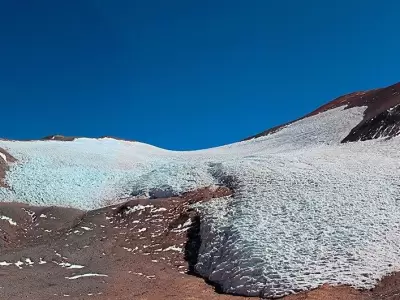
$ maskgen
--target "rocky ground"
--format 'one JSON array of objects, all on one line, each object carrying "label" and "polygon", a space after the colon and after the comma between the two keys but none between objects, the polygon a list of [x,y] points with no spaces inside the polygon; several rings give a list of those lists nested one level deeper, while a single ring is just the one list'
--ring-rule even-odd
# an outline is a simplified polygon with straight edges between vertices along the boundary
[{"label": "rocky ground", "polygon": [[0,262],[0,299],[53,299],[64,297],[71,299],[168,299],[229,299],[231,296],[217,295],[212,287],[199,278],[188,274],[195,259],[199,241],[196,234],[199,228],[198,219],[194,211],[189,210],[189,204],[199,201],[206,201],[214,197],[230,196],[230,189],[220,188],[198,190],[175,198],[150,200],[142,199],[128,201],[122,204],[88,212],[73,209],[53,207],[33,207],[22,204],[0,203],[0,245],[1,249]]},{"label": "rocky ground", "polygon": [[[201,242],[198,235],[200,219],[196,212],[190,208],[190,204],[223,196],[228,202],[231,191],[224,187],[213,187],[186,193],[179,197],[164,199],[142,199],[130,200],[121,204],[87,212],[74,209],[54,207],[35,207],[14,203],[0,203],[0,210],[0,299],[57,299],[66,297],[70,299],[245,299],[251,298],[219,294],[218,290],[193,274],[193,266],[196,262],[196,255]],[[384,280],[375,290],[361,292],[348,287],[325,287],[306,293],[285,297],[289,300],[311,299],[316,300],[391,300],[400,299],[400,276],[394,275]]]}]

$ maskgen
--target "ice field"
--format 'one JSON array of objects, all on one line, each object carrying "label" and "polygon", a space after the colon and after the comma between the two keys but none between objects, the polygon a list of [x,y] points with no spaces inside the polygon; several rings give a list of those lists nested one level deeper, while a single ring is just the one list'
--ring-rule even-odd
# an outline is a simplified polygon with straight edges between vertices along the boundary
[{"label": "ice field", "polygon": [[273,134],[252,140],[199,151],[169,151],[141,143],[106,139],[77,139],[73,141],[0,141],[0,146],[16,158],[17,162],[11,164],[5,180],[9,188],[0,188],[0,200],[25,202],[35,205],[53,205],[92,209],[119,202],[126,197],[158,197],[175,195],[192,189],[218,184],[231,184],[235,193],[231,199],[218,199],[198,206],[202,218],[201,229],[202,244],[196,269],[201,275],[222,286],[225,292],[247,295],[277,297],[317,287],[324,283],[335,284],[348,284],[358,288],[370,288],[383,276],[400,269],[400,141],[399,137],[343,144],[339,143],[363,118],[364,107],[346,109],[339,107],[293,123]]}]

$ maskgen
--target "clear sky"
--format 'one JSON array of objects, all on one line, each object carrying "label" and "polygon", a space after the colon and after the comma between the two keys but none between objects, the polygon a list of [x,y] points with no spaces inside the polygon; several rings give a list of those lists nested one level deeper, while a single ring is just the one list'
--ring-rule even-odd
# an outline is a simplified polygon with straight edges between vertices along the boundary
[{"label": "clear sky", "polygon": [[127,0],[9,1],[1,0],[0,5],[0,71],[1,137],[19,139],[37,138],[56,133],[92,137],[109,135],[138,140],[169,149],[199,149],[234,142],[278,124],[297,118],[340,95],[354,91],[384,86],[400,81],[399,1],[339,0],[334,1],[304,0],[269,1],[265,0],[204,0],[200,1],[176,0]]}]

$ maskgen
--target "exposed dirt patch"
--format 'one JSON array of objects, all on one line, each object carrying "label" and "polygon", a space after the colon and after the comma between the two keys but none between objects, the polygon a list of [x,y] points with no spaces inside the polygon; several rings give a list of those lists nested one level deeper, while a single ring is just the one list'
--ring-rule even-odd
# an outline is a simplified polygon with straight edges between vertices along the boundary
[{"label": "exposed dirt patch", "polygon": [[0,148],[0,187],[8,187],[5,181],[6,172],[9,170],[9,164],[12,163],[16,162],[16,159],[5,150],[6,149]]}]

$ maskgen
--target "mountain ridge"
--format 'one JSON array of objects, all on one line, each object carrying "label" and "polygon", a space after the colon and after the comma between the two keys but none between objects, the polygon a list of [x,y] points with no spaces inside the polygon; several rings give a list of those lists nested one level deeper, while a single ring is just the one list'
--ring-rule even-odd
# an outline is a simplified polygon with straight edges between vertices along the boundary
[{"label": "mountain ridge", "polygon": [[400,104],[400,82],[387,87],[374,89],[366,91],[353,92],[336,98],[302,117],[290,122],[271,128],[249,137],[243,140],[248,140],[272,134],[286,126],[298,121],[328,110],[342,106],[346,106],[346,109],[365,106],[367,107],[362,121],[355,127],[351,131],[342,141],[343,143],[348,142],[362,140],[362,141],[382,137],[392,137],[398,135],[400,128],[397,124],[400,120],[399,111],[390,109]]},{"label": "mountain ridge", "polygon": [[[400,82],[383,88],[378,88],[365,91],[360,91],[354,92],[340,96],[301,117],[289,122],[280,125],[274,126],[259,133],[243,139],[245,141],[261,137],[275,133],[285,127],[296,122],[315,115],[344,105],[346,109],[366,106],[363,120],[356,126],[352,130],[342,141],[343,143],[355,141],[363,141],[381,137],[386,137],[390,138],[400,133],[400,118],[400,108],[395,107],[400,104]],[[135,140],[126,139],[107,135],[97,137],[71,136],[65,136],[61,134],[54,134],[37,139],[47,141],[73,141],[80,138],[99,139],[111,139],[130,142],[138,142]],[[23,141],[33,141],[32,139]]]},{"label": "mountain ridge", "polygon": [[[320,295],[318,299],[367,299],[375,299],[375,290],[390,297],[392,282],[397,282],[400,269],[399,197],[400,139],[397,135],[397,91],[395,87],[350,94],[336,99],[302,118],[261,137],[219,147],[195,151],[171,151],[138,142],[131,143],[107,138],[101,139],[79,138],[67,141],[57,140],[22,141],[0,140],[0,168],[4,168],[0,197],[1,202],[14,202],[0,207],[0,230],[4,231],[6,245],[17,233],[28,238],[32,229],[41,238],[57,228],[38,227],[47,216],[40,207],[68,207],[95,217],[84,220],[79,216],[58,243],[57,253],[63,261],[47,253],[46,261],[53,261],[67,270],[78,261],[80,250],[85,246],[104,247],[111,258],[119,253],[119,261],[127,254],[136,266],[144,255],[159,263],[168,251],[182,252],[183,246],[191,249],[186,261],[189,273],[203,278],[224,293],[249,297],[278,298],[295,294],[287,299],[300,299],[305,295]],[[36,272],[43,272],[42,257],[33,256],[29,247],[13,254],[11,247],[0,258],[0,268],[14,268],[17,276],[31,267]],[[118,281],[118,271],[108,274],[92,265],[88,277],[111,277],[91,279],[90,289],[98,279],[102,283]],[[145,280],[172,274],[158,270],[156,276],[147,265],[141,265],[148,273],[129,265],[131,272]],[[65,279],[74,280],[86,275],[76,271],[55,279],[60,290]],[[88,260],[102,261],[107,256],[99,251],[85,254]],[[171,229],[179,235],[179,243],[164,245],[173,235],[168,234]],[[70,285],[77,300],[84,295],[77,286]],[[55,245],[52,234],[40,246]],[[171,217],[175,218],[173,225],[157,226]],[[100,266],[104,267],[117,261],[106,259]],[[15,291],[7,288],[0,291],[9,296]],[[17,202],[24,202],[25,210],[17,208]],[[343,142],[353,133],[355,141]],[[162,231],[167,233],[161,241],[157,238]],[[350,286],[364,291],[360,292],[342,286]],[[79,248],[68,248],[79,241]],[[325,285],[342,287],[324,289]],[[163,207],[154,207],[157,202]],[[38,213],[32,214],[31,207]]]}]

